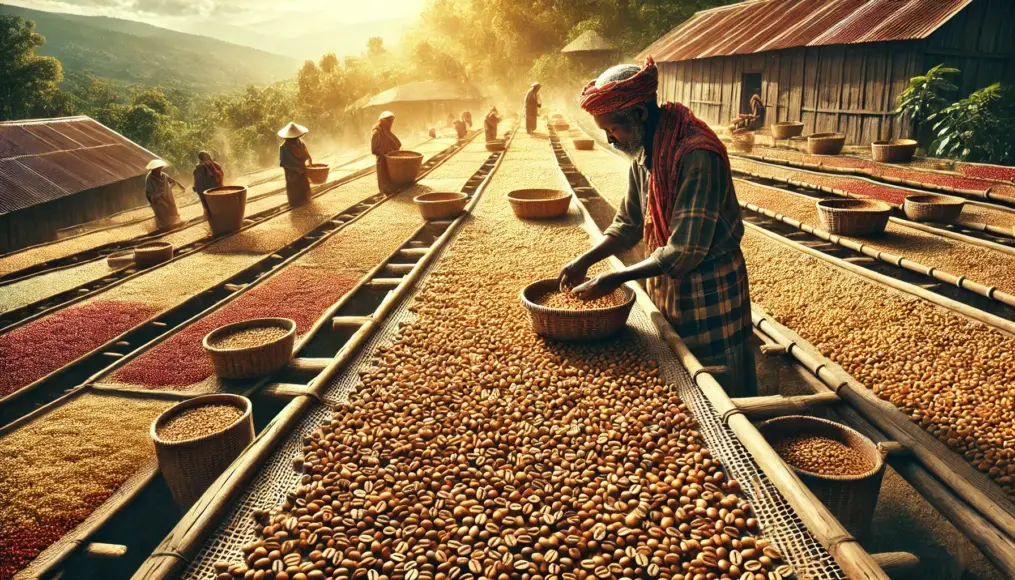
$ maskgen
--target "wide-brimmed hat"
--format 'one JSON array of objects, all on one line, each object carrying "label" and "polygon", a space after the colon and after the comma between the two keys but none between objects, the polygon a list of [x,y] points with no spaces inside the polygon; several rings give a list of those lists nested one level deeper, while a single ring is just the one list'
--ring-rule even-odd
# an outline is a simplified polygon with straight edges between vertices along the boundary
[{"label": "wide-brimmed hat", "polygon": [[148,163],[145,169],[149,171],[159,168],[167,167],[170,164],[161,159],[154,159]]},{"label": "wide-brimmed hat", "polygon": [[394,118],[396,116],[390,111],[384,111],[379,115],[378,120],[382,120],[390,118]]},{"label": "wide-brimmed hat", "polygon": [[301,137],[309,132],[307,128],[294,122],[290,122],[282,129],[277,133],[279,137],[286,139]]}]

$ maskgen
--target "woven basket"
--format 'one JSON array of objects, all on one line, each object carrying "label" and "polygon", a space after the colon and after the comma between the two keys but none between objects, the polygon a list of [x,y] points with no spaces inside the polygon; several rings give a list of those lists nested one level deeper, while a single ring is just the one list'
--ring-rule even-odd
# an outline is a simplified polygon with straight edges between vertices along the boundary
[{"label": "woven basket", "polygon": [[245,211],[245,206],[247,195],[247,188],[240,186],[226,186],[206,190],[204,194],[208,209],[208,222],[213,234],[220,235],[235,232],[242,228]]},{"label": "woven basket", "polygon": [[575,149],[580,150],[593,150],[595,143],[594,139],[588,138],[575,138],[572,140]]},{"label": "woven basket", "polygon": [[311,164],[306,169],[306,173],[311,183],[318,184],[322,184],[326,183],[330,170],[330,164]]},{"label": "woven basket", "polygon": [[843,149],[845,142],[845,136],[840,133],[819,133],[810,135],[807,139],[808,147],[808,153],[816,155],[838,155]]},{"label": "woven basket", "polygon": [[748,154],[752,152],[755,141],[755,133],[751,131],[741,130],[734,131],[731,135],[731,144],[734,151]]},{"label": "woven basket", "polygon": [[569,130],[570,126],[568,122],[564,120],[558,120],[553,123],[555,130],[560,131],[564,131]]},{"label": "woven basket", "polygon": [[[284,318],[256,318],[225,325],[212,331],[205,336],[202,343],[212,362],[218,377],[226,379],[249,379],[267,375],[284,367],[292,357],[296,335],[296,324],[293,320]],[[260,326],[276,326],[288,329],[287,334],[273,342],[241,349],[223,349],[212,346],[212,342],[223,335],[237,330]]]},{"label": "woven basket", "polygon": [[414,201],[424,219],[428,221],[445,220],[452,219],[460,215],[464,210],[469,200],[466,194],[459,192],[431,192],[414,197]]},{"label": "woven basket", "polygon": [[885,163],[907,163],[911,161],[916,152],[918,145],[917,141],[908,139],[899,139],[901,140],[883,141],[876,141],[871,144],[872,160]]},{"label": "woven basket", "polygon": [[773,139],[789,139],[793,137],[801,136],[804,128],[804,124],[797,122],[782,122],[771,125],[770,130]]},{"label": "woven basket", "polygon": [[558,289],[560,282],[556,279],[544,279],[531,283],[523,289],[520,297],[522,305],[528,312],[533,329],[540,335],[547,338],[564,341],[587,341],[605,338],[614,334],[624,327],[634,304],[635,294],[629,287],[622,286],[625,297],[624,304],[608,308],[580,311],[551,308],[539,304],[535,301],[539,296]]},{"label": "woven basket", "polygon": [[506,143],[504,139],[495,139],[486,142],[485,146],[487,150],[491,152],[504,151],[506,148]]},{"label": "woven basket", "polygon": [[879,493],[885,466],[883,454],[876,444],[852,428],[824,419],[798,415],[793,415],[768,420],[758,425],[758,430],[773,446],[785,437],[806,434],[834,439],[861,453],[868,458],[872,468],[861,475],[830,475],[818,474],[789,465],[807,486],[855,538],[863,538],[868,533]]},{"label": "woven basket", "polygon": [[887,225],[891,212],[891,206],[883,202],[878,201],[854,199],[830,199],[819,201],[816,205],[822,225],[828,231],[833,234],[868,236],[883,233]]},{"label": "woven basket", "polygon": [[172,243],[155,241],[142,244],[134,248],[134,260],[137,266],[143,268],[155,265],[172,259],[174,252],[174,247]]},{"label": "woven basket", "polygon": [[106,261],[109,268],[114,269],[118,269],[130,266],[130,265],[134,264],[134,250],[126,250],[124,251],[115,252],[107,256]]},{"label": "woven basket", "polygon": [[903,209],[908,218],[917,221],[950,222],[955,221],[960,215],[965,203],[963,199],[949,196],[930,194],[918,194],[905,197]]},{"label": "woven basket", "polygon": [[422,164],[423,158],[423,154],[412,151],[394,151],[385,155],[386,163],[391,181],[396,185],[401,186],[410,184],[415,182]]},{"label": "woven basket", "polygon": [[525,219],[546,219],[560,217],[567,213],[571,199],[571,194],[562,190],[548,189],[523,189],[511,191],[506,195],[516,216]]},{"label": "woven basket", "polygon": [[[150,426],[150,435],[154,443],[158,464],[173,497],[178,506],[185,511],[202,495],[207,488],[253,440],[254,434],[251,402],[247,398],[229,394],[215,394],[202,396],[184,401],[163,412]],[[228,404],[238,407],[244,414],[232,424],[217,432],[193,439],[180,441],[163,441],[157,433],[169,420],[185,410],[209,404]]]}]

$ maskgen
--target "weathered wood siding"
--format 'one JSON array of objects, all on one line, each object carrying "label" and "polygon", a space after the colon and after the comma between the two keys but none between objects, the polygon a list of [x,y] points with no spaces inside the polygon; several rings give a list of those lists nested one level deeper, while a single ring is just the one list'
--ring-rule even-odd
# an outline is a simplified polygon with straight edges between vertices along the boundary
[{"label": "weathered wood siding", "polygon": [[1010,0],[977,0],[925,40],[853,45],[796,48],[772,52],[660,64],[660,99],[683,102],[710,124],[726,125],[740,113],[742,74],[759,71],[762,75],[762,100],[768,106],[766,124],[784,121],[799,121],[805,124],[804,134],[837,131],[845,134],[849,143],[865,144],[875,140],[910,136],[910,121],[894,114],[896,99],[912,77],[941,62],[963,69],[961,82],[964,95],[997,81],[1015,82],[1015,3]]}]

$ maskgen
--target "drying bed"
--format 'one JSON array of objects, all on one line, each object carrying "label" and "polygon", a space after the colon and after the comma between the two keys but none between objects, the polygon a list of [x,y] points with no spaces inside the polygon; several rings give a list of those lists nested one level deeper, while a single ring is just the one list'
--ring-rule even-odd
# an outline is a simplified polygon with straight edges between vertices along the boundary
[{"label": "drying bed", "polygon": [[[976,281],[1009,293],[1015,292],[1015,255],[988,247],[969,243],[912,228],[892,220],[887,226],[885,235],[872,238],[854,238],[840,236],[872,248],[922,263],[927,266],[966,276]],[[821,224],[813,198],[791,192],[758,185],[737,179],[735,184],[738,200],[743,203],[750,203],[819,228]]]},{"label": "drying bed", "polygon": [[83,394],[38,414],[11,432],[0,434],[0,547],[0,580],[8,580],[47,547],[86,519],[91,512],[111,495],[147,462],[154,459],[154,450],[148,436],[148,428],[156,416],[174,403],[163,400],[147,400],[98,394]]},{"label": "drying bed", "polygon": [[[276,529],[306,538],[313,527],[318,540],[329,536],[335,543],[327,557],[312,544],[299,550],[299,562],[330,560],[321,569],[374,567],[398,578],[463,567],[463,579],[473,566],[545,574],[554,566],[620,576],[694,567],[728,566],[754,542],[752,514],[737,513],[749,496],[763,528],[803,573],[824,578],[844,577],[733,438],[655,334],[647,316],[639,310],[622,336],[594,345],[576,346],[544,341],[533,334],[518,303],[518,290],[533,279],[555,275],[561,263],[589,246],[576,210],[565,220],[525,223],[514,218],[504,195],[517,187],[563,187],[553,156],[513,158],[514,149],[536,154],[547,142],[518,135],[475,212],[407,308],[398,309],[352,367],[331,383],[329,397],[354,396],[332,416],[320,407],[297,426],[291,438],[271,456],[235,508],[192,562],[186,577],[210,577],[217,562],[243,565],[243,546]],[[696,529],[729,511],[728,547],[721,533],[711,553],[712,534]],[[414,553],[418,574],[388,555],[403,550]],[[305,506],[310,517],[285,519],[292,506]],[[604,509],[596,502],[569,508],[602,491]],[[341,459],[343,474],[330,470],[325,458]],[[752,483],[743,491],[728,476]],[[711,457],[723,453],[725,470]],[[293,473],[293,458],[307,475]],[[326,485],[307,485],[319,474]],[[412,540],[403,548],[393,539],[399,537]],[[639,397],[617,396],[621,391],[641,393]],[[326,528],[307,523],[327,519]]]},{"label": "drying bed", "polygon": [[[210,245],[201,251],[181,258],[70,306],[29,322],[13,330],[0,335],[0,369],[17,368],[23,364],[18,352],[32,350],[57,353],[51,358],[38,357],[31,361],[30,371],[20,371],[15,377],[0,379],[0,391],[9,394],[42,377],[129,329],[110,324],[98,325],[88,331],[88,341],[74,340],[49,332],[50,319],[57,317],[61,324],[79,324],[83,329],[97,305],[107,303],[124,304],[133,314],[147,308],[147,316],[135,321],[133,326],[211,287],[284,245],[295,240],[344,209],[376,192],[376,183],[368,176],[343,185],[316,198],[313,203],[293,209]],[[27,346],[22,337],[30,337],[34,342]]]},{"label": "drying bed", "polygon": [[573,130],[567,134],[559,135],[567,154],[602,196],[614,207],[618,207],[628,194],[631,161],[626,161],[619,156],[608,152],[600,151],[602,145],[597,142],[593,150],[575,150],[572,139],[577,137],[584,138],[590,138],[584,132]]},{"label": "drying bed", "polygon": [[1015,433],[1011,432],[1015,414],[1015,339],[1003,332],[955,314],[914,297],[891,290],[795,250],[749,229],[742,243],[751,276],[752,299],[883,399],[892,403],[916,422],[998,483],[1009,497],[1015,496]]},{"label": "drying bed", "polygon": [[[424,221],[412,201],[415,196],[435,189],[438,184],[446,184],[445,188],[456,191],[464,187],[466,181],[489,157],[482,142],[474,142],[453,158],[440,166],[417,184],[398,194],[296,260],[285,269],[229,302],[217,311],[195,322],[126,364],[110,376],[97,380],[100,385],[115,387],[180,390],[198,389],[213,391],[223,389],[201,344],[203,337],[217,327],[249,318],[266,317],[290,318],[296,322],[298,336],[309,330],[325,310],[352,289],[367,272],[397,250]],[[451,162],[464,154],[469,162]]]},{"label": "drying bed", "polygon": [[107,265],[106,260],[96,260],[82,265],[38,275],[23,280],[0,286],[0,314],[37,302],[46,298],[77,287],[84,283],[101,278],[116,271]]}]

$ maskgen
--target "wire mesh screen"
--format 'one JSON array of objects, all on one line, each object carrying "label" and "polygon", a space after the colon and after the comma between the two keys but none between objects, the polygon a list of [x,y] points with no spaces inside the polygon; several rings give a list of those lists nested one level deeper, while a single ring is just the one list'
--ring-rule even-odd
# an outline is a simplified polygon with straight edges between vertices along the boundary
[{"label": "wire mesh screen", "polygon": [[[731,430],[724,424],[704,395],[692,383],[689,375],[658,335],[648,316],[636,307],[628,321],[636,341],[632,348],[643,349],[659,362],[665,380],[674,386],[698,422],[703,436],[713,456],[721,461],[729,476],[738,480],[745,496],[752,504],[763,532],[781,551],[786,561],[792,565],[800,578],[845,579],[845,575],[825,549],[810,533],[782,495],[761,471]],[[255,508],[270,509],[282,503],[287,493],[298,486],[301,475],[292,468],[292,460],[301,454],[303,438],[329,418],[330,412],[322,407],[315,407],[296,427],[287,441],[274,452],[212,537],[200,550],[183,577],[209,579],[215,577],[214,564],[219,561],[242,562],[241,548],[255,539],[254,522],[250,514]],[[415,287],[400,306],[392,311],[385,323],[345,371],[334,378],[327,390],[327,397],[344,402],[378,349],[392,342],[401,324],[416,318],[410,310],[418,291]],[[450,244],[446,244],[427,268],[434,268]],[[572,219],[581,219],[572,209]]]}]

